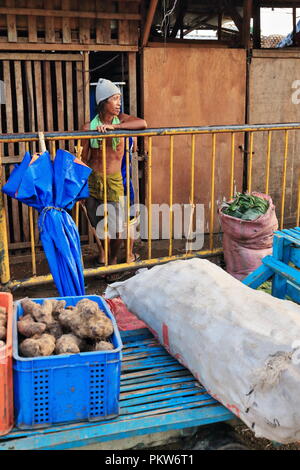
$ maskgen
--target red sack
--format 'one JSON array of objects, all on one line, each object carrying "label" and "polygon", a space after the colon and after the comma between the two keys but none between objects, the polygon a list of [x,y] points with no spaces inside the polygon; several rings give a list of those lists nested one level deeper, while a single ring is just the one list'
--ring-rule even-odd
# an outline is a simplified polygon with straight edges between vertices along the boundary
[{"label": "red sack", "polygon": [[270,196],[253,191],[252,195],[260,197],[268,201],[269,205],[267,212],[256,219],[251,221],[243,220],[224,214],[220,208],[218,212],[219,217],[223,233],[223,249],[227,272],[236,278],[241,280],[261,265],[261,259],[266,256],[272,254],[273,236],[273,232],[278,229],[278,222],[275,211],[275,207]]},{"label": "red sack", "polygon": [[120,331],[135,330],[133,329],[147,328],[146,324],[137,318],[137,316],[130,312],[120,297],[112,299],[107,299],[104,297],[105,300],[108,304],[110,308],[112,313],[114,316],[118,327]]}]

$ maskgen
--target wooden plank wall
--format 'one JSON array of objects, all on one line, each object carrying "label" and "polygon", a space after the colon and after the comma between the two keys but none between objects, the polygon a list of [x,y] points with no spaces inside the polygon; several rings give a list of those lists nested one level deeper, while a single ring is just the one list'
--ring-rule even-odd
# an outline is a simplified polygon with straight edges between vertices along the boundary
[{"label": "wooden plank wall", "polygon": [[[168,127],[245,124],[245,114],[246,54],[243,50],[189,47],[160,47],[145,47],[143,57],[144,116],[149,127]],[[208,231],[208,227],[211,189],[211,170],[212,136],[196,136],[195,173],[195,202],[204,204],[206,210],[205,227]],[[174,141],[174,173],[173,184],[174,188],[173,203],[189,203],[191,183],[191,136],[175,136]],[[153,142],[152,183],[152,201],[157,204],[168,203],[170,182],[169,156],[169,137],[154,137]],[[229,197],[230,181],[231,141],[230,135],[217,135],[217,145],[215,175],[215,204]],[[242,156],[238,147],[243,144],[243,134],[238,134],[235,143],[235,183],[237,191],[242,189]],[[220,230],[216,216],[215,230]]]},{"label": "wooden plank wall", "polygon": [[[0,53],[0,79],[5,81],[5,104],[1,104],[1,123],[0,132],[7,133],[16,133],[36,131],[69,131],[81,129],[84,123],[83,55],[79,54],[60,54]],[[28,207],[13,199],[5,197],[8,219],[8,237],[10,250],[19,250],[29,248],[30,242]],[[25,152],[25,143],[15,144],[11,143],[3,145],[3,169],[5,182],[14,168],[14,164],[21,161]],[[61,141],[57,146],[74,152],[74,141],[67,142]],[[87,229],[85,219],[80,217],[81,234],[85,240],[87,236]],[[34,210],[35,230],[35,239],[38,240],[38,230],[36,222],[38,215]],[[34,142],[29,149],[32,153],[40,150]],[[48,144],[48,149],[52,154],[53,148]],[[16,252],[11,252],[20,255],[20,251]],[[15,256],[15,261],[19,258]]]},{"label": "wooden plank wall", "polygon": [[101,0],[54,0],[50,2],[46,0],[0,0],[0,38],[1,48],[12,49],[12,43],[18,42],[26,49],[32,49],[35,44],[42,44],[49,49],[53,43],[57,45],[56,49],[65,48],[66,43],[71,48],[76,49],[76,45],[80,44],[85,46],[106,45],[110,47],[115,45],[124,46],[133,46],[137,49],[139,35],[140,11],[141,0],[130,0],[125,2],[120,0],[109,1]]},{"label": "wooden plank wall", "polygon": [[[293,88],[294,83],[298,82],[300,75],[300,52],[287,49],[280,51],[276,50],[268,51],[254,51],[250,69],[249,110],[250,123],[276,123],[299,122],[299,114],[300,104],[294,103],[292,99],[293,95],[299,99],[299,85]],[[291,131],[289,135],[284,219],[286,224],[294,225],[296,220],[298,185],[298,180],[300,173],[299,147],[300,143],[300,131]],[[276,213],[279,220],[281,213],[281,205],[284,158],[284,131],[273,131],[271,146],[270,184],[269,192],[276,206]],[[266,163],[268,140],[267,132],[260,135],[254,135],[253,180],[253,189],[265,192],[265,179],[261,176],[266,173]]]}]

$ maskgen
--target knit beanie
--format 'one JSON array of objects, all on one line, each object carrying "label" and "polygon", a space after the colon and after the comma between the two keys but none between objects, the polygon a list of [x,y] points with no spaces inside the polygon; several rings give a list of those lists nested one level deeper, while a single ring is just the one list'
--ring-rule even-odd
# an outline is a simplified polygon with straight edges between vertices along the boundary
[{"label": "knit beanie", "polygon": [[100,78],[98,81],[96,88],[96,102],[98,106],[99,102],[103,101],[107,99],[113,95],[121,93],[119,88],[112,82],[111,81],[106,79]]}]

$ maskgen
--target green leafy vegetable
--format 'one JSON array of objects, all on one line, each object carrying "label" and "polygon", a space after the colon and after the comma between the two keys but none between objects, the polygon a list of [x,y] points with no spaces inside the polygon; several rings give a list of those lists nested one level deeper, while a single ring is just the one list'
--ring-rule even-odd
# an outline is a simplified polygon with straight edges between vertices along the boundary
[{"label": "green leafy vegetable", "polygon": [[225,203],[222,209],[222,212],[227,215],[244,220],[254,220],[263,214],[265,214],[268,209],[269,205],[268,201],[264,199],[254,195],[248,194],[237,193],[234,199],[231,203]]}]

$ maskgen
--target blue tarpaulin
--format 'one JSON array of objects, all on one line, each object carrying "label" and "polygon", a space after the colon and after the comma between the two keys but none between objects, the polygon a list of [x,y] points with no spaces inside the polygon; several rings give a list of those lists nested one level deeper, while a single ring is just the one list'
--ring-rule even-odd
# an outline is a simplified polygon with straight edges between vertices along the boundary
[{"label": "blue tarpaulin", "polygon": [[88,198],[89,194],[87,181],[92,170],[69,152],[59,149],[53,163],[47,151],[41,154],[36,154],[32,157],[27,151],[21,163],[15,167],[2,191],[8,195],[38,210],[39,214],[38,224],[42,243],[54,281],[61,296],[76,296],[85,294],[80,242],[80,238],[76,225],[67,210],[71,210],[77,200]]}]

